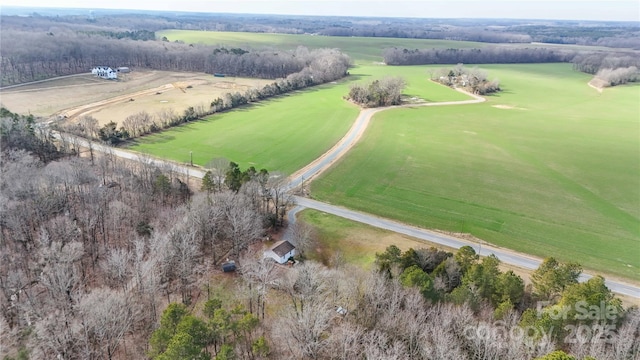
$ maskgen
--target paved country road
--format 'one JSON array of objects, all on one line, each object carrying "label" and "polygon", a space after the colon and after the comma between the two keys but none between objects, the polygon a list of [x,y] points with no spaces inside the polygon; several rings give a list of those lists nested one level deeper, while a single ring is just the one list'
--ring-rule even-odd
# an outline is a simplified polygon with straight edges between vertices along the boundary
[{"label": "paved country road", "polygon": [[[541,264],[541,259],[512,251],[491,246],[485,243],[480,244],[449,236],[390,220],[305,198],[295,196],[297,206],[291,210],[288,216],[290,224],[295,222],[295,215],[306,208],[317,210],[372,226],[406,235],[456,249],[466,245],[472,246],[480,255],[485,256],[495,254],[503,263],[531,270],[535,269]],[[287,190],[292,190],[300,186],[304,181],[308,181],[321,173],[353,147],[367,127],[373,115],[384,110],[401,107],[434,106],[463,105],[484,102],[484,98],[458,90],[474,98],[469,100],[445,102],[416,104],[361,110],[356,120],[348,132],[334,147],[305,167],[290,176]],[[175,172],[201,179],[205,173],[202,169],[151,157],[130,151],[99,144],[95,142],[90,143],[94,150],[123,158],[152,164],[161,168],[170,168]],[[614,280],[607,280],[606,285],[614,292],[635,298],[640,299],[640,287]],[[55,137],[59,139],[63,136],[73,140],[82,147],[89,147],[90,141],[67,134],[54,133]],[[585,281],[594,276],[584,272],[579,281]],[[291,237],[290,231],[285,231],[284,239]]]},{"label": "paved country road", "polygon": [[[468,241],[408,225],[387,219],[381,218],[368,214],[336,206],[313,200],[296,196],[295,198],[297,205],[296,212],[300,211],[302,207],[316,210],[383,229],[406,235],[433,243],[458,249],[463,246],[471,246],[482,256],[488,256],[492,254],[496,256],[504,263],[530,270],[536,269],[541,264],[541,259],[522,254],[509,250],[491,246],[483,242],[481,244]],[[618,281],[606,280],[606,285],[614,292],[624,295],[636,298],[640,298],[640,288],[633,285]],[[593,276],[584,272],[579,281],[585,281]]]}]

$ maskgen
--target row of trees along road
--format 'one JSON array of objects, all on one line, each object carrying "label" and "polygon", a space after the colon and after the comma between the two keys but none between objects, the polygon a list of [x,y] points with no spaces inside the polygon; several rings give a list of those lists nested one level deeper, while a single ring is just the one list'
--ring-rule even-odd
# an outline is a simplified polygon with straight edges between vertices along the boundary
[{"label": "row of trees along road", "polygon": [[[284,269],[246,249],[264,235],[266,210],[277,206],[266,204],[259,171],[242,170],[232,165],[220,175],[239,179],[240,187],[236,190],[215,189],[195,195],[171,168],[158,169],[142,157],[139,162],[125,162],[107,153],[92,159],[77,156],[77,151],[40,160],[30,149],[11,146],[2,147],[0,189],[0,357],[87,359],[124,359],[152,357],[159,359],[264,359],[352,359],[362,357],[384,359],[533,359],[560,348],[581,358],[588,355],[607,360],[632,358],[638,354],[640,314],[635,308],[623,309],[599,276],[579,285],[580,266],[547,259],[532,277],[532,289],[525,288],[521,278],[512,272],[502,272],[495,256],[480,260],[471,247],[462,248],[455,254],[435,249],[400,250],[392,246],[376,257],[375,271],[367,271],[344,264],[337,255],[325,265],[309,261]],[[238,260],[240,277],[217,292],[208,291],[209,279],[217,273],[219,261],[229,256]],[[564,318],[555,316],[561,309],[577,310],[580,303],[613,309],[614,317],[576,322],[575,311]],[[571,326],[594,329],[598,326],[615,327],[604,337],[572,338]],[[521,327],[538,329],[529,336],[509,337],[509,329]],[[19,144],[6,139],[17,134],[2,126],[2,144]],[[38,137],[38,132],[25,131],[18,135]],[[548,301],[537,311],[537,300]],[[308,236],[309,232],[301,231],[294,236]],[[14,123],[12,116],[1,121]]]}]

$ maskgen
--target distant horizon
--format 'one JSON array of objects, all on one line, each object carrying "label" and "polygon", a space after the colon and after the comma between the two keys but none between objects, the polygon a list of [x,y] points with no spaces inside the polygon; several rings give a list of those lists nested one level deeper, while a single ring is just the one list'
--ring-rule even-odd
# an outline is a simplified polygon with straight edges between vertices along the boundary
[{"label": "distant horizon", "polygon": [[60,0],[53,2],[45,0],[4,0],[0,9],[9,7],[80,10],[161,11],[178,12],[259,15],[372,17],[387,18],[463,19],[565,21],[595,21],[640,22],[640,2],[624,0],[603,1],[599,0],[563,0],[559,1],[539,0],[512,1],[506,0],[456,0],[452,1],[428,0],[371,1],[353,0],[336,1],[332,0],[271,0],[203,1],[199,0],[169,1],[152,1],[144,0],[135,2],[118,0],[100,3],[99,7],[87,5],[92,4],[82,0]]}]

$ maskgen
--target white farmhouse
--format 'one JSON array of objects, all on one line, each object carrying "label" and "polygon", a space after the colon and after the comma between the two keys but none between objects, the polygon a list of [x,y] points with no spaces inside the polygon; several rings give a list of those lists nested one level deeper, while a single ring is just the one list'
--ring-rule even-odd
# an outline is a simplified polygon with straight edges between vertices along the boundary
[{"label": "white farmhouse", "polygon": [[102,66],[95,66],[91,71],[91,73],[95,75],[104,79],[117,79],[117,71],[111,68],[112,67]]},{"label": "white farmhouse", "polygon": [[263,253],[263,258],[271,258],[280,264],[286,263],[291,257],[295,256],[296,251],[295,248],[289,241],[284,240],[277,243],[271,248]]}]

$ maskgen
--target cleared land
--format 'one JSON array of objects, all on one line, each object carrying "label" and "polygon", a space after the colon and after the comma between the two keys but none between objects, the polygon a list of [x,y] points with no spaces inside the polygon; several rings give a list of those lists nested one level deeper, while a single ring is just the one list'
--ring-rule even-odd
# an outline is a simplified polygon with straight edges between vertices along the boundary
[{"label": "cleared land", "polygon": [[640,146],[638,97],[640,85],[607,89],[602,95],[588,87],[589,75],[574,72],[565,64],[484,66],[492,76],[500,78],[505,91],[489,98],[488,103],[459,107],[425,108],[392,110],[378,114],[360,143],[327,173],[312,184],[312,194],[319,199],[411,223],[419,226],[468,233],[498,245],[544,257],[552,255],[567,261],[578,261],[588,268],[638,280],[640,263]]},{"label": "cleared land", "polygon": [[68,121],[72,121],[83,115],[92,115],[102,124],[112,121],[119,123],[128,116],[144,110],[152,115],[171,108],[176,114],[181,114],[190,106],[207,105],[218,97],[230,92],[243,92],[252,87],[260,87],[272,82],[268,80],[230,77],[226,78],[216,78],[209,74],[181,72],[172,72],[134,69],[131,73],[124,75],[117,81],[100,79],[90,74],[63,78],[2,90],[2,104],[13,112],[28,113],[43,117],[58,115],[69,117]]}]

